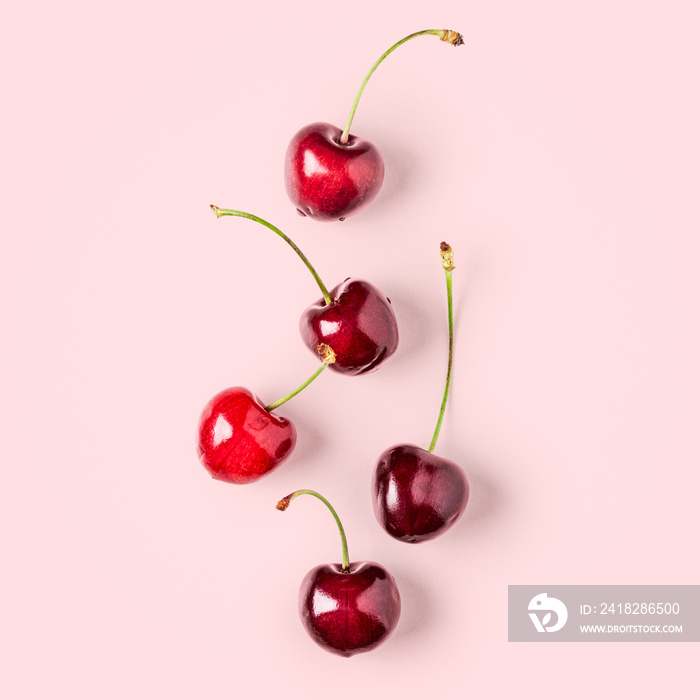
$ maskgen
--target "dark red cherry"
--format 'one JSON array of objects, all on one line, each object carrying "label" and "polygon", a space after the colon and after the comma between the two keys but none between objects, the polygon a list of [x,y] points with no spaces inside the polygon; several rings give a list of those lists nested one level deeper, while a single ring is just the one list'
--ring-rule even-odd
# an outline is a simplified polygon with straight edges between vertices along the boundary
[{"label": "dark red cherry", "polygon": [[449,529],[462,515],[468,502],[469,486],[464,471],[455,463],[411,444],[399,444],[388,449],[380,456],[373,475],[372,490],[374,511],[378,521],[390,535],[404,542],[417,543],[432,539]]},{"label": "dark red cherry", "polygon": [[362,83],[353,103],[344,130],[327,123],[319,122],[308,125],[295,134],[288,147],[285,159],[285,182],[288,195],[300,214],[321,221],[342,220],[365,206],[375,198],[382,184],[384,176],[384,163],[377,149],[367,141],[350,134],[350,130],[358,104],[368,80],[381,63],[396,49],[408,41],[419,36],[432,35],[449,44],[459,46],[464,43],[462,35],[453,30],[427,29],[408,35],[389,48],[374,64]]},{"label": "dark red cherry", "polygon": [[300,318],[300,333],[305,344],[315,353],[319,344],[326,344],[335,351],[336,362],[330,366],[332,370],[349,375],[357,375],[372,371],[395,352],[398,345],[398,327],[390,301],[374,285],[362,280],[349,278],[331,290],[332,303],[327,304],[323,297],[307,308]]},{"label": "dark red cherry", "polygon": [[299,593],[299,612],[303,625],[311,637],[324,649],[347,657],[357,653],[370,651],[386,640],[398,623],[401,607],[399,591],[394,579],[382,566],[370,561],[350,562],[346,535],[338,514],[328,500],[316,491],[303,489],[293,492],[279,501],[276,508],[284,512],[293,500],[302,495],[311,495],[323,502],[335,519],[341,539],[342,551],[342,564],[331,564],[318,566],[308,572],[302,582]]},{"label": "dark red cherry", "polygon": [[369,142],[350,134],[346,143],[341,143],[342,130],[328,123],[314,123],[302,128],[293,138],[288,147],[285,159],[285,182],[288,195],[300,214],[322,221],[343,220],[365,206],[375,198],[382,184],[384,176],[384,163],[379,151]]},{"label": "dark red cherry", "polygon": [[347,657],[374,649],[388,638],[398,623],[401,607],[399,591],[394,578],[381,566],[373,562],[350,562],[349,572],[344,572],[340,563],[317,566],[308,573],[301,584],[299,595],[299,612],[303,625],[313,640],[328,651]]},{"label": "dark red cherry", "polygon": [[202,463],[214,478],[236,484],[246,484],[258,479],[282,463],[293,451],[296,441],[296,430],[290,421],[267,411],[261,401],[245,388],[236,387],[223,390],[208,402],[200,418],[198,432],[198,454]]},{"label": "dark red cherry", "polygon": [[337,372],[354,375],[372,371],[395,352],[398,344],[398,330],[395,316],[389,299],[370,283],[360,280],[348,278],[329,292],[316,270],[294,242],[283,232],[271,223],[252,214],[237,210],[225,209],[210,205],[217,217],[233,216],[251,219],[271,230],[285,240],[305,264],[319,286],[323,297],[305,310],[300,320],[300,329],[302,338],[313,354],[317,356],[319,345],[327,345],[335,354],[335,360],[331,367]]}]

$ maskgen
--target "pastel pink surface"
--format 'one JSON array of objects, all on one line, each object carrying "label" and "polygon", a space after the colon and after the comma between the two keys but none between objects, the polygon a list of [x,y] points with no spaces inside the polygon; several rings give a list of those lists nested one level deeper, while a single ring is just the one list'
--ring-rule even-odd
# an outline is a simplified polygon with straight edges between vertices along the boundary
[{"label": "pastel pink surface", "polygon": [[[404,3],[401,8],[358,0],[351,8],[332,4],[122,3],[118,6],[69,2],[9,4],[0,23],[3,76],[2,227],[0,270],[3,327],[1,524],[3,561],[0,698],[280,698],[349,697],[360,684],[378,697],[569,697],[686,697],[695,686],[696,644],[507,644],[507,584],[697,583],[700,383],[698,309],[700,106],[697,85],[699,7],[695,1]],[[213,217],[210,203],[258,213],[292,235],[329,285],[350,276],[368,280],[391,299],[401,338],[397,351],[378,371],[358,378],[325,373],[283,410],[299,432],[295,452],[261,481],[234,489],[209,478],[192,448],[201,407],[223,388],[240,384],[270,403],[297,386],[317,365],[298,335],[298,317],[319,295],[312,278],[282,241],[255,223]],[[427,447],[437,417],[446,362],[445,288],[438,251],[442,239],[455,248],[456,357],[452,391],[436,452],[464,467],[471,489],[466,514],[445,536],[413,548],[395,541],[375,523],[370,496],[371,469],[382,450],[404,441]],[[383,187],[374,202],[342,223],[319,224],[295,215],[281,178],[286,145],[299,126],[321,120],[342,125],[362,77],[383,50],[411,31],[445,25],[463,32],[466,44],[456,49],[428,36],[405,44],[380,67],[365,90],[352,130],[378,147],[386,167]],[[347,528],[351,560],[375,560],[393,574],[403,606],[397,630],[382,647],[347,661],[325,653],[309,640],[297,617],[298,586],[312,567],[340,559],[337,530],[321,504],[276,512],[278,499],[297,488],[315,488],[332,501]]]}]

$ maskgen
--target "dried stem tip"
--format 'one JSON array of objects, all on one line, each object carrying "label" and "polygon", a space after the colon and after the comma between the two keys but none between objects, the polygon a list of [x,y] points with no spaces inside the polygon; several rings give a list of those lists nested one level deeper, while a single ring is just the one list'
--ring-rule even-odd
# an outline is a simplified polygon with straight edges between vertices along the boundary
[{"label": "dried stem tip", "polygon": [[291,501],[290,496],[287,496],[283,498],[277,503],[276,508],[281,511],[285,511],[289,506]]},{"label": "dried stem tip", "polygon": [[462,35],[456,31],[450,30],[442,30],[442,34],[440,35],[440,39],[454,46],[460,46],[464,44],[464,40]]},{"label": "dried stem tip", "polygon": [[440,246],[442,261],[443,268],[447,271],[452,271],[454,268],[454,254],[450,245],[443,241]]},{"label": "dried stem tip", "polygon": [[336,359],[336,355],[332,348],[325,344],[319,344],[317,347],[317,351],[323,363],[327,365],[335,363]]},{"label": "dried stem tip", "polygon": [[211,210],[214,212],[218,219],[219,217],[220,219],[219,207],[218,207],[215,205],[210,205]]}]

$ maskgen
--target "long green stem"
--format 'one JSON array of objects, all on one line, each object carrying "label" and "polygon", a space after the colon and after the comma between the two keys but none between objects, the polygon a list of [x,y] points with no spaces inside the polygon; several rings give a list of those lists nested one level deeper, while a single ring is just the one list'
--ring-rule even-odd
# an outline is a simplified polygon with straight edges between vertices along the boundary
[{"label": "long green stem", "polygon": [[305,264],[318,284],[327,305],[332,304],[332,299],[326,287],[313,266],[303,253],[290,238],[274,225],[263,219],[252,214],[236,210],[224,209],[218,207],[214,205],[209,205],[219,219],[223,216],[235,216],[249,219],[261,224],[274,232],[289,244]]},{"label": "long green stem", "polygon": [[441,40],[456,46],[463,44],[463,39],[462,35],[452,30],[445,30],[429,29],[414,33],[405,37],[391,47],[377,60],[368,73],[362,83],[355,98],[344,130],[340,139],[340,144],[346,144],[348,139],[350,128],[360,99],[367,83],[372,75],[382,62],[395,50],[400,46],[410,40],[417,37],[427,35],[433,35],[438,36]]},{"label": "long green stem", "polygon": [[279,501],[276,507],[278,510],[285,511],[289,506],[292,500],[301,495],[310,495],[316,497],[324,503],[330,511],[336,522],[340,533],[342,548],[342,554],[343,560],[342,571],[349,574],[349,559],[347,541],[344,529],[337,513],[328,500],[316,491],[308,490],[303,490],[298,490],[290,494]]},{"label": "long green stem", "polygon": [[298,394],[316,379],[328,365],[335,362],[335,353],[328,345],[320,344],[317,349],[323,363],[310,377],[290,393],[278,400],[266,406],[265,410],[269,412],[283,404]]},{"label": "long green stem", "polygon": [[453,362],[454,338],[453,313],[452,272],[454,268],[453,259],[453,253],[451,248],[447,243],[443,242],[441,248],[442,263],[445,271],[447,289],[449,342],[447,374],[443,398],[437,423],[430,446],[428,451],[432,453],[435,448],[441,428],[450,388]]}]

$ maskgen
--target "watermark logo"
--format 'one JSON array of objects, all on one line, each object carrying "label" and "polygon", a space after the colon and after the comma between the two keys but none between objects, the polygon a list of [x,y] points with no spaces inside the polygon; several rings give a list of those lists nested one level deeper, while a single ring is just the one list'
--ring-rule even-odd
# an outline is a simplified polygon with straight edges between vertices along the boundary
[{"label": "watermark logo", "polygon": [[[568,618],[568,612],[564,603],[560,600],[556,598],[550,597],[545,593],[540,593],[531,599],[528,606],[529,615],[534,625],[538,632],[555,632],[564,627]],[[556,621],[551,625],[553,612],[556,616]],[[541,618],[539,614],[545,613]]]}]

